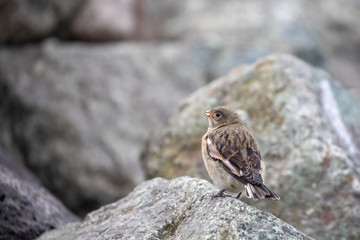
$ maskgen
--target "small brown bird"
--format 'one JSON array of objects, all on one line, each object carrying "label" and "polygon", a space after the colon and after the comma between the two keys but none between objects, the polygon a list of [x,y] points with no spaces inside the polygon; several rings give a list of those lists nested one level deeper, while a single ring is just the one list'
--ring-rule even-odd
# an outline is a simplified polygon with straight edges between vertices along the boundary
[{"label": "small brown bird", "polygon": [[222,106],[206,111],[204,114],[208,117],[209,127],[202,139],[202,156],[208,173],[216,186],[221,189],[214,197],[223,196],[226,190],[239,195],[235,197],[239,199],[245,185],[246,196],[255,200],[267,198],[277,201],[281,198],[265,186],[263,180],[265,166],[263,162],[254,137],[250,134],[236,112],[227,107]]}]

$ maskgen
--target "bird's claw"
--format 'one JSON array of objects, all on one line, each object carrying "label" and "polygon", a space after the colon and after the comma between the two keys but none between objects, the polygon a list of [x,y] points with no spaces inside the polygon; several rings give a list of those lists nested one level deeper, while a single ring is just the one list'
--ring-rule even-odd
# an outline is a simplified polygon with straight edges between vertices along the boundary
[{"label": "bird's claw", "polygon": [[236,197],[229,195],[223,193],[227,190],[222,189],[224,190],[221,190],[215,194],[213,194],[211,195],[212,199],[220,197],[230,197],[236,199],[240,199],[240,197],[242,193],[241,191],[237,196],[234,196]]},{"label": "bird's claw", "polygon": [[224,197],[229,196],[224,194],[225,190],[224,188],[223,190],[221,190],[217,193],[210,196],[213,198],[213,199],[219,197]]},{"label": "bird's claw", "polygon": [[240,199],[240,197],[242,193],[241,191],[235,198],[238,199]]}]

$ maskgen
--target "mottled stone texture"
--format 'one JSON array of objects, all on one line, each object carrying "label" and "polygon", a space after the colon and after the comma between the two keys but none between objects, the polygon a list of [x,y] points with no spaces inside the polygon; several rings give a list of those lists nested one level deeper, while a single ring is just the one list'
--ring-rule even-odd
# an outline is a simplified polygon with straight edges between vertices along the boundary
[{"label": "mottled stone texture", "polygon": [[158,136],[158,141],[152,140],[143,155],[143,161],[148,177],[162,176],[168,178],[185,175],[208,178],[199,150],[202,135],[206,132],[207,124],[206,118],[202,113],[206,110],[218,105],[225,105],[236,109],[258,141],[260,150],[267,167],[266,181],[270,188],[280,195],[281,199],[279,204],[269,201],[256,202],[246,199],[248,203],[270,212],[313,237],[326,239],[337,238],[357,239],[360,235],[360,203],[359,199],[360,189],[357,158],[358,148],[343,120],[326,73],[320,71],[289,55],[273,55],[258,61],[252,65],[238,68],[194,93],[181,104],[177,113],[173,115],[164,133]]},{"label": "mottled stone texture", "polygon": [[79,221],[79,219],[74,215],[58,200],[41,185],[34,176],[25,169],[21,164],[17,163],[14,159],[10,160],[11,155],[8,154],[0,148],[0,239],[8,240],[13,239],[27,239],[31,240],[37,237],[44,232],[58,227],[66,223]]},{"label": "mottled stone texture", "polygon": [[205,83],[203,70],[189,48],[176,44],[120,44],[96,45],[67,44],[49,41],[37,46],[29,46],[20,48],[0,49],[0,111],[3,115],[0,119],[0,142],[19,154],[21,158],[39,177],[45,186],[52,190],[66,204],[78,213],[82,214],[124,196],[143,180],[143,174],[138,159],[146,138],[161,125],[174,109],[178,101]]},{"label": "mottled stone texture", "polygon": [[290,239],[312,239],[290,225],[268,213],[257,209],[233,198],[222,198],[212,199],[211,194],[217,190],[208,181],[187,177],[181,177],[170,181],[160,178],[144,182],[126,197],[114,203],[105,206],[89,214],[81,224],[69,224],[41,236],[38,240],[73,239],[160,239]]}]

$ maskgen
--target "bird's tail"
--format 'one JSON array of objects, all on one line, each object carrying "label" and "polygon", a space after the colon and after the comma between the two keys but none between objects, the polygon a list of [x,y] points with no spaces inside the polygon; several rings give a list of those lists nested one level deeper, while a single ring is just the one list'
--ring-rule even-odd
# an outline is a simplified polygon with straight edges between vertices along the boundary
[{"label": "bird's tail", "polygon": [[245,185],[246,195],[248,198],[252,198],[256,201],[260,199],[267,198],[269,198],[275,201],[279,201],[280,199],[280,198],[277,194],[273,192],[269,189],[263,184],[255,185],[248,183],[249,184]]}]

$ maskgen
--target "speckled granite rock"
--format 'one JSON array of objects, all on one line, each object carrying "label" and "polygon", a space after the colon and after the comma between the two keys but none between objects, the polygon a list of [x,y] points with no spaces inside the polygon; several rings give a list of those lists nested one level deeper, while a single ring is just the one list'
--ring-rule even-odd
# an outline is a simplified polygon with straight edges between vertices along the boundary
[{"label": "speckled granite rock", "polygon": [[360,203],[359,199],[360,189],[357,158],[358,148],[342,119],[326,73],[315,69],[294,57],[287,55],[274,55],[263,59],[250,66],[240,67],[196,92],[183,102],[178,111],[172,118],[163,134],[158,136],[158,142],[153,140],[143,155],[143,161],[149,177],[161,176],[167,178],[186,175],[208,178],[201,156],[200,149],[201,138],[207,128],[207,121],[202,112],[217,105],[227,105],[237,110],[258,141],[263,158],[267,164],[267,185],[281,196],[281,205],[270,201],[255,202],[247,199],[243,200],[272,213],[310,235],[319,238],[327,239],[334,238],[358,238],[360,234]]},{"label": "speckled granite rock", "polygon": [[89,214],[81,224],[69,224],[61,228],[42,235],[38,240],[67,239],[152,239],[271,239],[312,239],[271,214],[261,211],[233,198],[222,198],[212,199],[211,194],[217,190],[210,184],[204,180],[187,177],[181,177],[170,181],[161,178],[157,178],[143,183],[126,197],[116,202],[103,207]]}]

